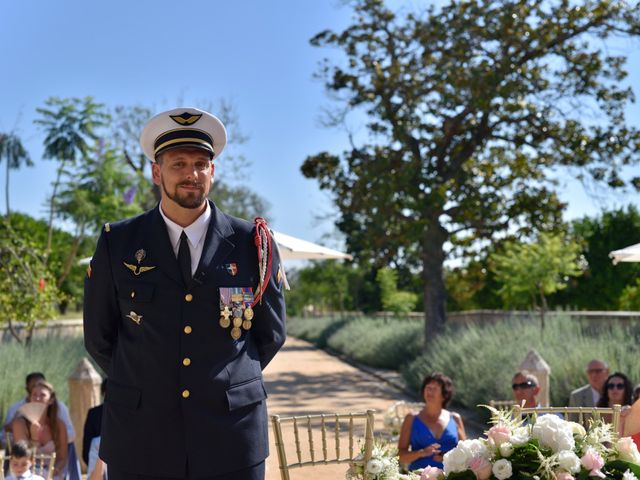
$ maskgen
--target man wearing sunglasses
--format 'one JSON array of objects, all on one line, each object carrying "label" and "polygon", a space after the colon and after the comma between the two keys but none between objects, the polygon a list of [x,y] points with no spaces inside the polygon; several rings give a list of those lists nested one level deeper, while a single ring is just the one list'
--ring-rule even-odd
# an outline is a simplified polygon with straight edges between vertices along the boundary
[{"label": "man wearing sunglasses", "polygon": [[526,408],[534,408],[540,406],[537,397],[540,391],[539,383],[537,377],[531,373],[523,371],[519,371],[512,377],[512,391],[517,404],[521,405]]}]

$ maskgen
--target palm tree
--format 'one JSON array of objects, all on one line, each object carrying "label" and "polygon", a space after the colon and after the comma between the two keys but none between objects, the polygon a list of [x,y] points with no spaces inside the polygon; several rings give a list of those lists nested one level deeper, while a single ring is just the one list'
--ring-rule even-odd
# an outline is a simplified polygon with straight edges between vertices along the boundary
[{"label": "palm tree", "polygon": [[9,193],[10,181],[10,169],[18,169],[22,166],[34,166],[30,158],[19,137],[12,133],[0,133],[0,162],[4,159],[6,166],[6,214],[8,220],[10,215],[10,197]]},{"label": "palm tree", "polygon": [[104,105],[95,103],[91,97],[61,99],[53,96],[46,101],[46,108],[38,108],[37,112],[42,116],[34,122],[43,128],[46,134],[43,158],[57,160],[59,164],[50,199],[49,222],[49,232],[45,256],[45,262],[47,261],[51,247],[53,228],[53,220],[56,208],[55,202],[62,176],[67,166],[74,166],[79,159],[86,158],[90,151],[92,145],[98,138],[95,130],[105,125],[109,117],[104,111]]}]

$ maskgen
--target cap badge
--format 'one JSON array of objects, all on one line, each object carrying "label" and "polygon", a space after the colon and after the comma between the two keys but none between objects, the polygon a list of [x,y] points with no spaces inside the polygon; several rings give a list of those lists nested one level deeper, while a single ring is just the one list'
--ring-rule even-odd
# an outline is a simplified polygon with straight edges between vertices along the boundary
[{"label": "cap badge", "polygon": [[179,124],[184,126],[192,125],[198,121],[202,116],[202,114],[191,114],[187,112],[183,112],[182,114],[178,115],[170,115],[170,118]]}]

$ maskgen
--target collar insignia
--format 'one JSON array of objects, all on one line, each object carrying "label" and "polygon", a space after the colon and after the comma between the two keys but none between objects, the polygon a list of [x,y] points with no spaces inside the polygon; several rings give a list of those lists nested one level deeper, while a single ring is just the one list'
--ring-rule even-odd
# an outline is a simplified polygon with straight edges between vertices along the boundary
[{"label": "collar insignia", "polygon": [[184,126],[192,125],[198,121],[201,118],[202,114],[192,114],[185,112],[179,115],[170,115],[171,119],[177,123]]}]

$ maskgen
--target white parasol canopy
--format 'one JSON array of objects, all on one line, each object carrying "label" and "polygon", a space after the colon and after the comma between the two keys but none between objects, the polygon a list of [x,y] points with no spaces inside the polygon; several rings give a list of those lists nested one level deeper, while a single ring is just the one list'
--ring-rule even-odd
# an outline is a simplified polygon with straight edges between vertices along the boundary
[{"label": "white parasol canopy", "polygon": [[623,249],[612,251],[609,253],[609,257],[613,259],[612,260],[614,265],[620,262],[640,262],[640,243],[629,246]]},{"label": "white parasol canopy", "polygon": [[332,249],[276,231],[272,231],[274,238],[278,245],[282,260],[301,260],[324,259],[352,259],[351,255]]}]

